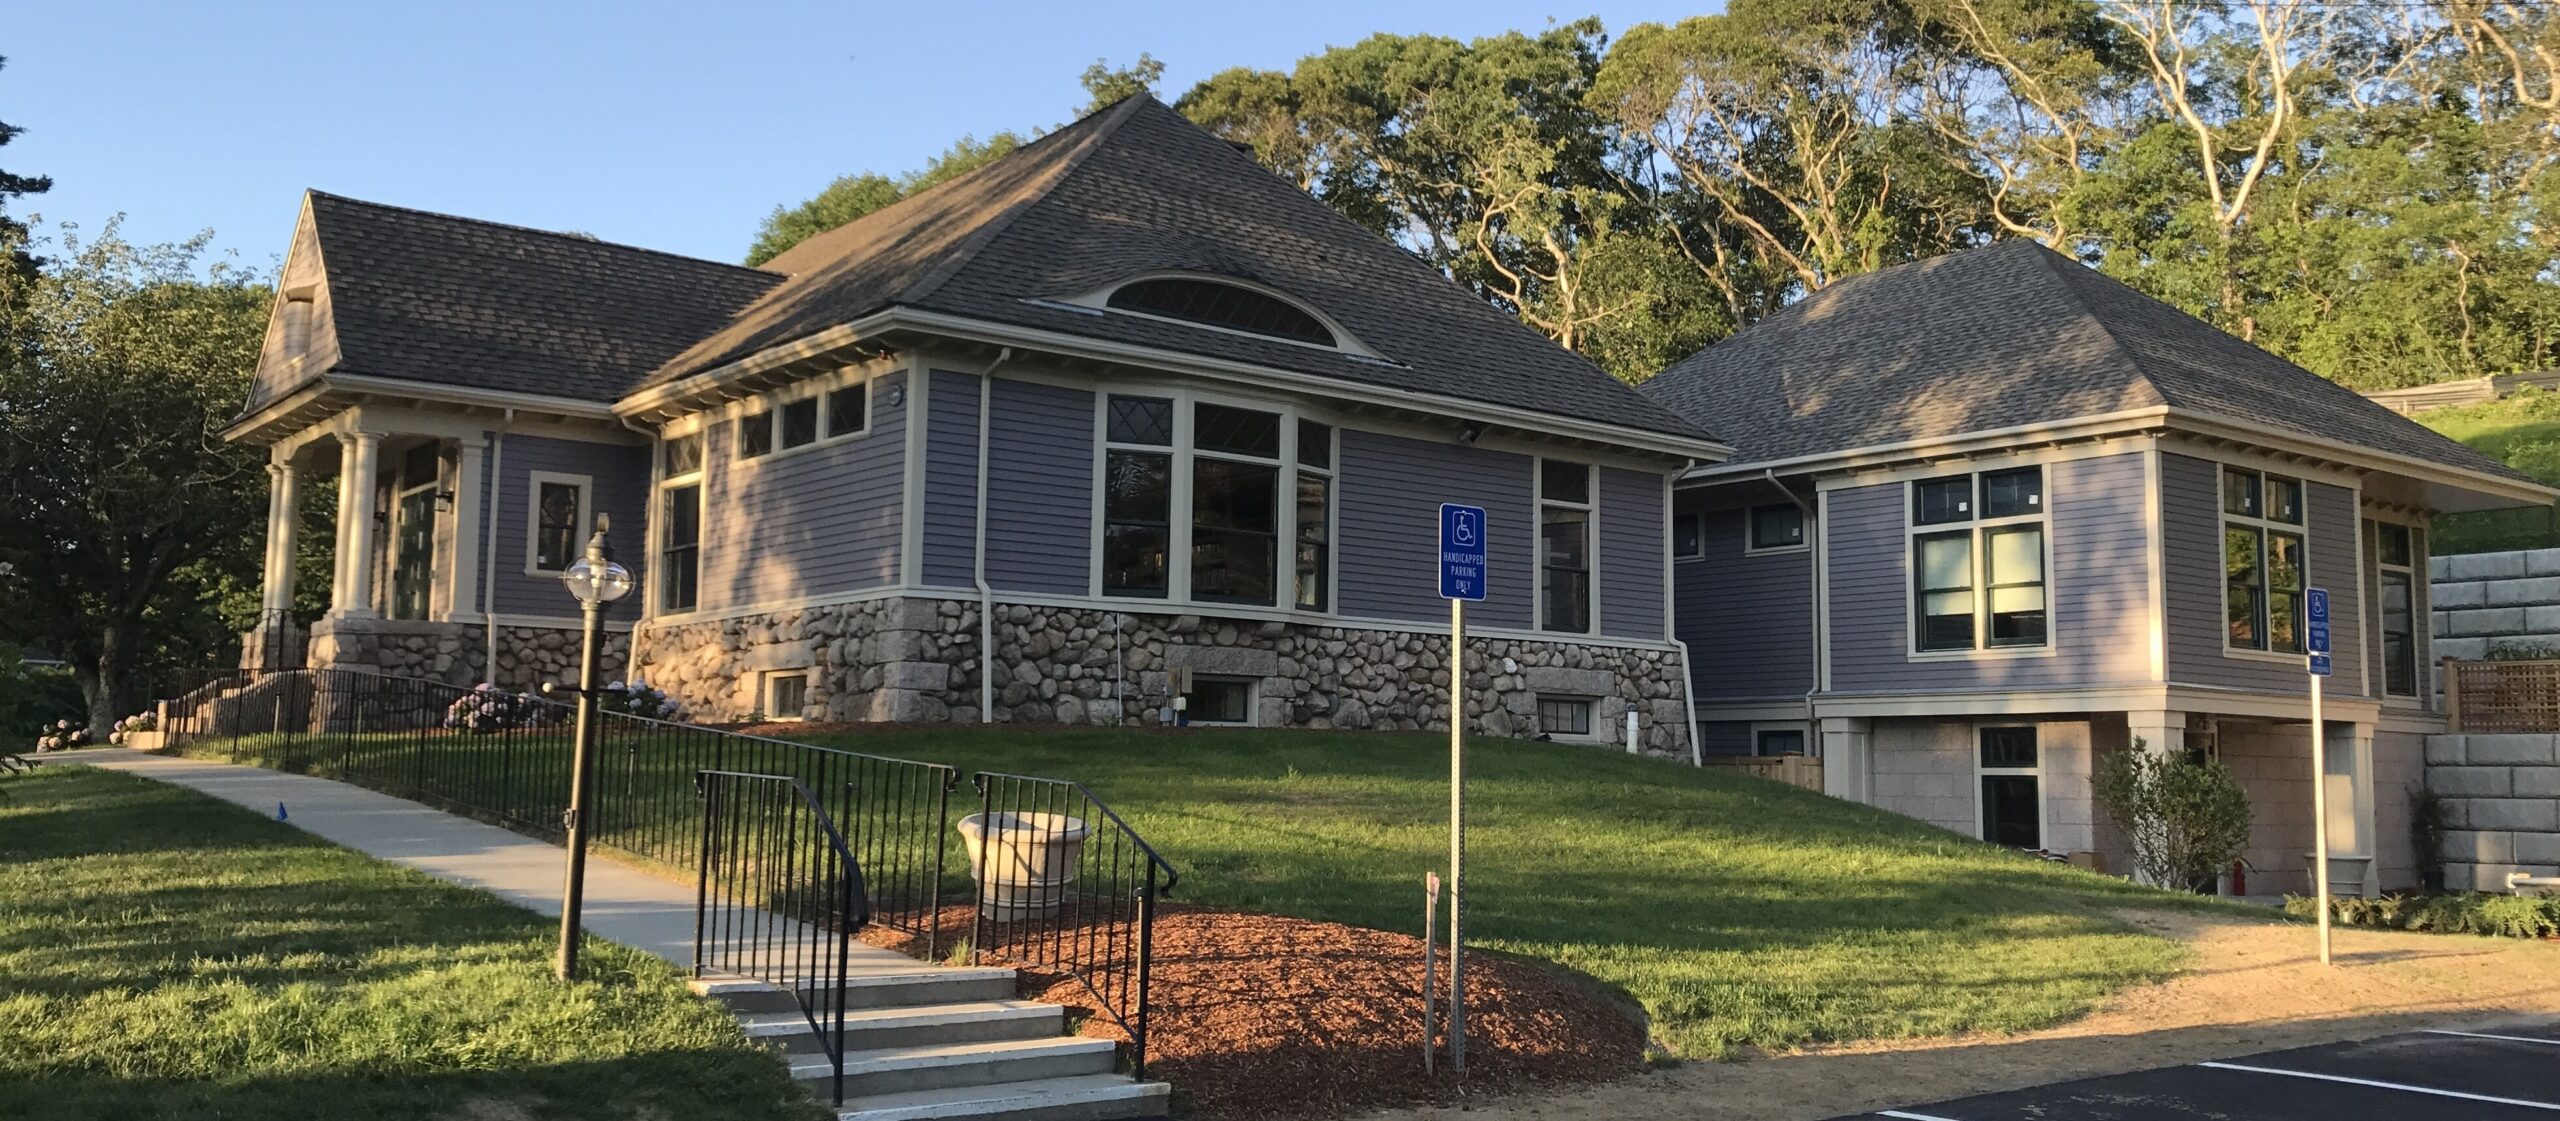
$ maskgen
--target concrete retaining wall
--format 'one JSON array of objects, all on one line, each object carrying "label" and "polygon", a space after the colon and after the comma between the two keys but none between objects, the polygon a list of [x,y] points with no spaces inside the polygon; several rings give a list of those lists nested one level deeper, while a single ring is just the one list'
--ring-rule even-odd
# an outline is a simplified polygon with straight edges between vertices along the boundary
[{"label": "concrete retaining wall", "polygon": [[2441,735],[2427,737],[2426,784],[2444,801],[2447,818],[2444,851],[2447,888],[2459,890],[2503,891],[2505,876],[2514,870],[2560,876],[2560,736],[2547,734]]},{"label": "concrete retaining wall", "polygon": [[2560,648],[2560,548],[2432,557],[2429,562],[2434,655],[2471,660],[2484,658],[2499,645]]}]

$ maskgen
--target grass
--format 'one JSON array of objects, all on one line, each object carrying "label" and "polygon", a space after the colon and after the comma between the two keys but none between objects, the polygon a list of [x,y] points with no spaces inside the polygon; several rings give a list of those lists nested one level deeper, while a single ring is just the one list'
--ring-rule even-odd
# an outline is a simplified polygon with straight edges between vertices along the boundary
[{"label": "grass", "polygon": [[[2560,395],[2527,388],[2506,399],[2471,406],[2431,411],[2415,418],[2423,425],[2500,460],[2543,483],[2560,485]],[[2433,552],[2444,555],[2513,549],[2560,547],[2560,522],[2549,507],[2445,515],[2435,520]]]},{"label": "grass", "polygon": [[[2168,977],[2185,961],[2182,946],[2116,920],[2117,908],[2198,905],[2194,900],[2027,858],[1899,816],[1755,778],[1598,750],[1504,740],[1470,741],[1469,943],[1560,963],[1641,1004],[1659,1041],[1683,1057],[1723,1057],[1739,1047],[1782,1048],[1814,1042],[2025,1030],[2072,1018],[2121,988]],[[1408,931],[1421,924],[1421,876],[1446,865],[1447,743],[1437,735],[1250,730],[986,729],[955,727],[815,733],[797,737],[852,750],[1084,782],[1182,871],[1176,900]],[[689,773],[676,761],[642,760],[631,805],[692,813]],[[431,769],[460,783],[492,771],[495,738],[430,738]],[[345,765],[306,739],[292,754],[253,738],[234,752],[209,744],[197,751],[329,773]],[[616,807],[625,762],[609,750],[599,839],[644,823]],[[518,757],[515,783],[562,791],[566,778],[532,776],[540,761]],[[392,793],[422,772],[396,764]],[[967,787],[954,795],[953,817],[970,811]]]},{"label": "grass", "polygon": [[725,1014],[686,993],[675,967],[633,949],[591,941],[586,959],[598,980],[563,987],[549,976],[554,926],[525,910],[332,845],[248,811],[176,787],[72,766],[7,780],[0,806],[0,1041],[0,1117],[84,1121],[146,1117],[183,1121],[285,1117],[334,1121],[697,1118],[809,1121],[825,1114]]}]

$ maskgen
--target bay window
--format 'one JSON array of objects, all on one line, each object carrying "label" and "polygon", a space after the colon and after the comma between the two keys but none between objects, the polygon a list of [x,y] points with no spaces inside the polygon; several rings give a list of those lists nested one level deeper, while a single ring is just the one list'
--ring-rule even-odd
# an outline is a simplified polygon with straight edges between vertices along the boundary
[{"label": "bay window", "polygon": [[2023,467],[1913,482],[1911,493],[1914,651],[1926,653],[2047,646],[2050,632],[2047,565],[2048,522],[2040,467]]},{"label": "bay window", "polygon": [[1330,426],[1293,417],[1282,411],[1156,395],[1107,394],[1104,403],[1102,464],[1103,514],[1099,590],[1102,595],[1322,611],[1329,606],[1333,435]]},{"label": "bay window", "polygon": [[2303,653],[2302,598],[2305,576],[2303,484],[2298,480],[2235,467],[2222,469],[2226,637],[2228,648],[2291,654]]},{"label": "bay window", "polygon": [[1539,626],[1543,630],[1588,634],[1592,623],[1592,470],[1588,465],[1541,458],[1538,469],[1539,571]]}]

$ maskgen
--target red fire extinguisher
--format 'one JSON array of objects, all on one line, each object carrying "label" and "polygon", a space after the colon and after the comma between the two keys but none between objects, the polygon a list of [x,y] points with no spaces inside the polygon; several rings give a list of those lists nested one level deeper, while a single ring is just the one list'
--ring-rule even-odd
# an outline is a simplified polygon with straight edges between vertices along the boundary
[{"label": "red fire extinguisher", "polygon": [[2231,894],[2236,897],[2247,895],[2245,876],[2245,861],[2235,859],[2230,869]]}]

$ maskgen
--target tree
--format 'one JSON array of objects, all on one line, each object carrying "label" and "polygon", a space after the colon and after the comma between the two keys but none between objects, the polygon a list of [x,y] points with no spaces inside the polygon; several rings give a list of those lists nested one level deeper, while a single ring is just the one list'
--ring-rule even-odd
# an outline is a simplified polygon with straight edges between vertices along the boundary
[{"label": "tree", "polygon": [[749,265],[761,265],[801,242],[851,222],[905,198],[990,163],[1026,143],[1026,138],[1014,132],[1000,132],[983,141],[966,135],[920,169],[894,178],[871,171],[840,177],[814,197],[792,207],[779,206],[766,218],[744,261]]},{"label": "tree", "polygon": [[175,245],[136,246],[123,241],[114,223],[87,242],[65,227],[59,251],[32,276],[0,276],[0,338],[8,349],[0,367],[0,561],[13,575],[0,583],[0,611],[12,635],[50,649],[73,665],[96,732],[138,704],[136,672],[164,659],[199,664],[214,653],[203,644],[223,627],[207,600],[227,569],[256,564],[254,538],[264,524],[262,458],[255,450],[226,444],[216,434],[245,397],[273,294],[267,279],[224,263],[200,264],[210,233]]},{"label": "tree", "polygon": [[1081,117],[1141,93],[1155,93],[1166,65],[1143,51],[1137,61],[1126,68],[1113,68],[1106,59],[1097,59],[1080,76],[1080,83],[1089,95],[1088,103],[1076,116]]},{"label": "tree", "polygon": [[2131,843],[2136,868],[2149,883],[2181,889],[2208,885],[2235,861],[2248,842],[2252,817],[2246,795],[2235,778],[2219,762],[2148,750],[2145,742],[2137,737],[2131,748],[2102,757],[2093,780],[2093,794]]},{"label": "tree", "polygon": [[[23,222],[10,216],[5,209],[11,199],[47,192],[53,184],[50,177],[12,173],[0,167],[0,238],[14,238],[18,243],[8,250],[7,264],[23,276],[34,268],[36,262],[25,250],[23,244],[26,228]],[[26,130],[0,120],[0,148],[4,146]],[[6,57],[0,57],[0,69],[5,69]]]}]

